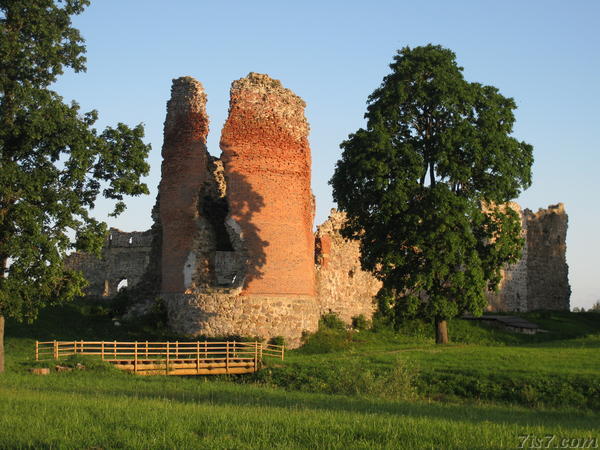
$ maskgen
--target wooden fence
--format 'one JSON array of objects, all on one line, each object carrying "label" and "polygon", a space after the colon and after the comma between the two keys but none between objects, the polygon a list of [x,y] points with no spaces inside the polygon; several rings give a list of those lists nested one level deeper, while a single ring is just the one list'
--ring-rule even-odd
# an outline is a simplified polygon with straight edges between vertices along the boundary
[{"label": "wooden fence", "polygon": [[132,342],[110,341],[58,341],[35,341],[35,361],[59,360],[64,357],[77,354],[100,356],[102,360],[110,362],[120,369],[146,375],[155,374],[180,375],[226,374],[255,372],[261,368],[264,355],[284,359],[284,346],[257,342],[240,342],[236,341],[218,342],[203,341],[187,342],[158,342],[140,341]]}]

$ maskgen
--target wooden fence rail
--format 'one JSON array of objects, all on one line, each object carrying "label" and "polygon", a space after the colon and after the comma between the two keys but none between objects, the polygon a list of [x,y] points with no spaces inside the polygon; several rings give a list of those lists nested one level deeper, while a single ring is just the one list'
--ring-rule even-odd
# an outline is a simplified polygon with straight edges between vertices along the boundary
[{"label": "wooden fence rail", "polygon": [[257,342],[247,342],[231,341],[221,342],[199,341],[188,342],[172,341],[159,342],[139,341],[132,342],[114,341],[35,341],[35,361],[59,360],[63,357],[78,354],[100,356],[102,360],[110,362],[120,369],[142,374],[157,374],[161,373],[171,375],[238,373],[256,372],[262,365],[264,355],[284,359],[284,346]]}]

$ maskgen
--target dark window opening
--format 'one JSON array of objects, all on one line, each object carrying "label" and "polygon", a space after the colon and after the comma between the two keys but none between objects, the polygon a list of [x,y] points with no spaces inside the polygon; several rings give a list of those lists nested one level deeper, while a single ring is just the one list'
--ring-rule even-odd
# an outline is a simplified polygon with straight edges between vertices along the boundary
[{"label": "dark window opening", "polygon": [[234,251],[225,223],[229,210],[227,202],[225,198],[221,198],[215,199],[209,196],[205,196],[203,199],[201,209],[201,213],[210,223],[215,233],[216,243],[216,251],[222,251],[227,252]]}]

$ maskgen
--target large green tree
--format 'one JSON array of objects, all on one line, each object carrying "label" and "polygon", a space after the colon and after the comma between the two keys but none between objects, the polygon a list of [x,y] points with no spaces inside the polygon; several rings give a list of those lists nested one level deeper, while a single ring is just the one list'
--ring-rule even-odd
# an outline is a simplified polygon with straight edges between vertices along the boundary
[{"label": "large green tree", "polygon": [[132,129],[121,123],[100,133],[92,127],[98,117],[95,111],[81,113],[77,104],[66,105],[60,96],[48,88],[67,67],[77,72],[85,71],[84,42],[78,30],[71,26],[71,16],[80,14],[90,2],[83,0],[0,0],[0,263],[4,274],[0,278],[0,372],[4,367],[4,316],[22,320],[34,320],[39,309],[45,305],[68,300],[82,293],[85,282],[81,274],[68,269],[63,262],[66,253],[72,248],[99,253],[107,227],[89,215],[98,197],[113,199],[115,203],[114,216],[124,210],[123,195],[148,194],[148,189],[140,180],[150,170],[146,160],[150,146],[143,143],[144,130],[140,124]]},{"label": "large green tree", "polygon": [[481,314],[486,305],[485,289],[496,289],[501,277],[502,265],[518,261],[523,242],[520,236],[520,220],[516,211],[504,205],[531,184],[532,146],[511,137],[516,106],[513,99],[502,96],[496,88],[466,81],[452,51],[438,46],[427,46],[399,50],[390,67],[392,71],[368,99],[366,129],[361,128],[341,144],[343,153],[331,181],[335,201],[349,217],[343,234],[360,241],[363,266],[383,282],[379,297],[380,311],[398,321],[411,316],[423,317],[435,323],[437,343],[448,342],[447,319],[466,312]]}]

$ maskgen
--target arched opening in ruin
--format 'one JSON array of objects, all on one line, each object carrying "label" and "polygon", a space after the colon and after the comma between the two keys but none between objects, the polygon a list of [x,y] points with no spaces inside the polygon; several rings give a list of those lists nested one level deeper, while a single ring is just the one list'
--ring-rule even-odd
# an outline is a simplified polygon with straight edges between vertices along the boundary
[{"label": "arched opening in ruin", "polygon": [[122,278],[117,285],[117,292],[121,291],[123,289],[128,287],[128,282],[127,278]]}]

